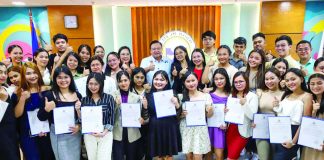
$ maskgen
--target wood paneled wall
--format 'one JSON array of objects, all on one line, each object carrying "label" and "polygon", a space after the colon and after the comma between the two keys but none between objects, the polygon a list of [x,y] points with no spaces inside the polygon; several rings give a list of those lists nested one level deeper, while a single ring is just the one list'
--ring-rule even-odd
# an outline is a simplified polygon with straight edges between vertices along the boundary
[{"label": "wood paneled wall", "polygon": [[153,40],[159,40],[161,36],[162,36],[169,31],[176,30],[185,32],[191,36],[195,42],[196,46],[202,48],[201,34],[208,30],[214,31],[216,35],[216,47],[219,46],[220,40],[220,28],[221,6],[169,6],[165,7],[131,7],[132,23],[132,34],[133,52],[135,64],[139,66],[141,59],[150,55],[149,43]]},{"label": "wood paneled wall", "polygon": [[[50,32],[51,39],[56,33],[61,33],[65,34],[68,38],[68,42],[70,46],[72,46],[74,51],[77,52],[79,45],[83,44],[87,44],[91,46],[92,49],[94,46],[94,36],[93,25],[92,6],[49,6],[47,8],[48,12],[48,16]],[[76,15],[78,20],[78,28],[74,29],[66,29],[64,26],[64,16],[66,15]],[[54,43],[51,40],[51,43],[55,52],[56,52]]]},{"label": "wood paneled wall", "polygon": [[295,51],[296,45],[302,38],[303,29],[304,25],[305,7],[306,3],[305,1],[291,1],[289,2],[262,2],[261,16],[261,20],[260,22],[261,26],[261,30],[266,36],[267,50],[271,50],[274,55],[277,56],[279,55],[275,51],[275,39],[281,35],[287,35],[291,37],[293,42],[292,49],[290,53],[295,59],[299,59]]}]

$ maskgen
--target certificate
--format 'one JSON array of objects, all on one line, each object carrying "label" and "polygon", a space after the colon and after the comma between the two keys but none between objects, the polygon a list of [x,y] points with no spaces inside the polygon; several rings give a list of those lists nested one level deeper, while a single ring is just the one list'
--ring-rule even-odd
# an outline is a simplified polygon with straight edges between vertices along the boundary
[{"label": "certificate", "polygon": [[175,105],[171,102],[171,98],[173,97],[173,90],[168,90],[164,91],[154,92],[153,94],[155,105],[156,112],[157,116],[157,118],[167,117],[168,116],[172,116],[176,115]]},{"label": "certificate", "polygon": [[298,140],[298,144],[312,148],[320,150],[322,150],[322,148],[321,144],[323,144],[324,142],[324,121],[322,120],[312,118],[308,117],[303,117],[302,120],[299,136]]},{"label": "certificate", "polygon": [[241,101],[237,98],[233,98],[229,97],[227,101],[227,107],[228,111],[225,115],[225,121],[228,122],[238,124],[243,124],[244,122],[244,112],[242,107],[239,101]]},{"label": "certificate", "polygon": [[253,123],[257,126],[254,128],[253,129],[253,135],[252,133],[253,138],[258,139],[268,139],[270,138],[269,131],[269,126],[268,117],[271,116],[276,116],[273,114],[254,114],[254,119]]},{"label": "certificate", "polygon": [[121,106],[122,125],[124,127],[133,127],[140,128],[141,126],[139,119],[141,118],[141,108],[140,103],[122,103]]},{"label": "certificate", "polygon": [[48,120],[44,121],[40,121],[37,116],[37,114],[39,110],[40,109],[36,109],[33,111],[27,111],[28,118],[31,134],[32,135],[38,135],[40,133],[45,133],[50,132]]},{"label": "certificate", "polygon": [[186,122],[187,126],[199,126],[206,125],[206,123],[205,116],[206,118],[205,111],[206,101],[189,101],[185,102],[185,109],[187,112],[186,118]]},{"label": "certificate", "polygon": [[290,117],[286,116],[282,116],[278,117],[269,116],[268,119],[269,123],[270,143],[281,143],[292,140],[291,124]]},{"label": "certificate", "polygon": [[55,130],[55,134],[59,134],[70,133],[72,132],[69,127],[74,127],[75,125],[75,119],[74,110],[74,106],[71,106],[67,107],[62,107],[54,108],[53,112],[54,120]]},{"label": "certificate", "polygon": [[4,101],[0,100],[0,122],[1,122],[6,111],[8,107],[9,103],[8,103]]},{"label": "certificate", "polygon": [[102,106],[85,106],[81,107],[82,131],[83,134],[88,133],[96,133],[103,132],[104,129],[103,122]]},{"label": "certificate", "polygon": [[81,97],[86,97],[87,81],[87,77],[88,79],[87,75],[86,77],[79,78],[75,80],[75,84],[79,93],[83,96]]},{"label": "certificate", "polygon": [[213,104],[213,116],[207,119],[208,128],[209,127],[220,127],[221,125],[225,125],[224,116],[225,116],[224,112],[225,104]]}]

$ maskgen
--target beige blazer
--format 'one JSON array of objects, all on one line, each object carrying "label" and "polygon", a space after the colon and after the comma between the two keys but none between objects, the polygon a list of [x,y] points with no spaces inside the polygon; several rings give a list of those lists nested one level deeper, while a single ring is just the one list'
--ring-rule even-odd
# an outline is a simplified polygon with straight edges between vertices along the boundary
[{"label": "beige blazer", "polygon": [[[121,124],[120,117],[120,105],[117,105],[117,103],[114,112],[114,122],[113,135],[113,139],[118,141],[122,141],[122,138],[123,128]],[[139,128],[127,128],[128,136],[128,141],[131,143],[137,140],[141,137],[141,132],[140,134]],[[139,103],[140,101],[140,96],[132,92],[129,92],[128,97],[128,103]],[[115,100],[116,100],[117,96],[121,98],[120,91],[118,90],[114,92],[112,94]]]}]

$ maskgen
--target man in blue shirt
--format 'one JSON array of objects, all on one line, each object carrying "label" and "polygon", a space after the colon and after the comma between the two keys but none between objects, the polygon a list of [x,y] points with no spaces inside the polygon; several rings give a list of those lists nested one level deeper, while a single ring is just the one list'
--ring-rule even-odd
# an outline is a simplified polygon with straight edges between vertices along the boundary
[{"label": "man in blue shirt", "polygon": [[244,53],[244,52],[246,48],[246,39],[243,37],[239,37],[235,39],[234,40],[234,46],[233,44],[234,51],[235,51],[233,55],[230,59],[230,64],[239,69],[244,66],[245,66],[247,62],[246,57]]}]

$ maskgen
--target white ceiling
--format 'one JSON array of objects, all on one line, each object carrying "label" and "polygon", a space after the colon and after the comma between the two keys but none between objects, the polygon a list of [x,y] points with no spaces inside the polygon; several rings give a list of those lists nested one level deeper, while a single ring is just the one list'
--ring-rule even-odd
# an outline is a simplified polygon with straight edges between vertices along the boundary
[{"label": "white ceiling", "polygon": [[119,6],[168,6],[172,5],[173,6],[194,5],[214,5],[228,3],[247,3],[265,1],[281,1],[279,0],[0,0],[0,6],[15,6],[11,3],[14,1],[17,2],[23,2],[28,6],[38,6],[59,5],[98,5]]}]

